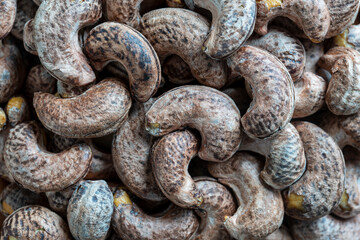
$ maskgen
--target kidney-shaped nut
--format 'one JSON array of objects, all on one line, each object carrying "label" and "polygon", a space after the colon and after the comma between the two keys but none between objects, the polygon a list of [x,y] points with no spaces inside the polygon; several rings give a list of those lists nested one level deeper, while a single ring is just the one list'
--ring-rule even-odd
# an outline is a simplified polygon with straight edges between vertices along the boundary
[{"label": "kidney-shaped nut", "polygon": [[204,44],[204,52],[209,56],[213,58],[222,59],[226,58],[237,50],[247,39],[252,33],[255,25],[256,13],[256,0],[237,0],[233,1],[221,0],[210,0],[206,1],[200,0],[186,0],[187,5],[193,10],[195,6],[209,10],[212,14],[212,24],[210,32]]},{"label": "kidney-shaped nut", "polygon": [[17,9],[15,21],[12,29],[10,33],[18,39],[21,40],[23,39],[23,32],[25,23],[34,17],[36,13],[38,7],[33,1],[23,0],[18,0],[17,3]]},{"label": "kidney-shaped nut", "polygon": [[146,130],[151,134],[155,136],[162,136],[178,129],[188,127],[197,129],[200,133],[202,138],[201,145],[198,155],[201,159],[211,161],[225,161],[231,157],[237,150],[240,144],[241,139],[240,118],[240,113],[232,99],[225,94],[215,89],[203,86],[183,86],[170,90],[157,99],[146,114],[145,118]]},{"label": "kidney-shaped nut", "polygon": [[161,60],[173,54],[180,56],[190,67],[192,74],[201,84],[216,88],[221,88],[226,84],[227,76],[225,65],[223,62],[212,59],[205,54],[202,50],[202,45],[208,35],[209,27],[207,20],[197,13],[185,9],[171,8],[165,8],[161,9],[155,10],[144,15],[141,21],[141,31],[149,40]]},{"label": "kidney-shaped nut", "polygon": [[136,28],[139,26],[141,17],[140,12],[141,4],[144,0],[120,0],[122,1],[114,0],[105,0],[107,1],[103,1],[103,7],[104,15],[108,21],[117,22],[128,25],[134,28]]},{"label": "kidney-shaped nut", "polygon": [[55,93],[57,80],[51,76],[41,64],[38,64],[31,68],[29,72],[25,81],[24,92],[25,92],[25,96],[29,99],[31,99],[31,103],[35,92]]},{"label": "kidney-shaped nut", "polygon": [[353,49],[342,47],[336,47],[329,50],[325,55],[321,57],[320,61],[318,62],[319,66],[331,72],[332,76],[326,94],[325,100],[330,111],[337,115],[350,115],[360,111],[360,53]]},{"label": "kidney-shaped nut", "polygon": [[131,240],[135,239],[150,240],[158,239],[165,240],[188,240],[192,238],[199,226],[199,223],[195,215],[192,210],[171,206],[163,215],[156,217],[150,216],[145,213],[134,203],[130,199],[127,193],[123,189],[118,189],[114,194],[114,211],[112,221],[112,226],[116,233],[124,240]]},{"label": "kidney-shaped nut", "polygon": [[244,134],[239,150],[244,150],[256,152],[266,157],[266,161],[264,169],[260,173],[261,178],[270,186],[275,189],[283,189],[289,186],[298,180],[303,175],[306,166],[306,162],[303,145],[296,129],[290,122],[289,124],[275,136],[265,139],[252,139]]},{"label": "kidney-shaped nut", "polygon": [[304,147],[307,167],[305,172],[302,178],[283,192],[286,214],[294,218],[304,220],[310,220],[322,217],[330,213],[339,203],[344,190],[345,180],[345,165],[343,155],[341,150],[331,137],[319,127],[309,122],[295,122],[294,125],[298,131]]},{"label": "kidney-shaped nut", "polygon": [[228,60],[228,64],[232,71],[240,74],[251,85],[252,89],[253,102],[245,115],[240,119],[245,132],[249,136],[253,138],[262,138],[269,137],[285,127],[292,117],[295,105],[295,99],[294,86],[291,77],[283,64],[278,59],[267,52],[258,48],[250,46],[243,46],[232,56]]},{"label": "kidney-shaped nut", "polygon": [[[59,80],[63,81],[68,84],[79,86],[86,85],[94,81],[96,77],[80,47],[78,39],[78,33],[79,29],[88,25],[95,23],[102,16],[101,0],[66,0],[62,1],[44,1],[38,8],[34,21],[34,41],[38,55],[42,64],[49,72],[52,75]],[[57,41],[51,41],[51,39],[57,39]]]},{"label": "kidney-shaped nut", "polygon": [[4,38],[11,30],[13,26],[15,20],[16,14],[17,4],[17,0],[1,0],[0,3],[0,40]]},{"label": "kidney-shaped nut", "polygon": [[170,56],[166,58],[163,62],[162,67],[163,71],[168,77],[169,81],[175,84],[184,85],[191,82],[195,80],[191,72],[190,66],[183,60],[178,56],[176,55],[170,55]]},{"label": "kidney-shaped nut", "polygon": [[91,30],[88,37],[85,42],[84,50],[96,70],[101,70],[109,61],[118,61],[123,65],[127,72],[129,77],[130,89],[133,97],[138,101],[145,102],[154,95],[159,87],[161,80],[161,68],[160,63],[155,51],[146,38],[142,34],[128,26],[119,23],[107,22],[97,26]]},{"label": "kidney-shaped nut", "polygon": [[85,181],[79,184],[79,185],[70,198],[67,210],[67,218],[69,223],[69,227],[72,234],[77,240],[94,240],[92,239],[104,240],[106,237],[110,227],[111,219],[113,212],[113,198],[112,193],[105,181],[100,180],[98,181]]},{"label": "kidney-shaped nut", "polygon": [[282,223],[284,214],[284,209],[280,191],[271,189],[263,184],[260,179],[260,172],[263,167],[262,160],[258,157],[252,154],[245,152],[238,152],[227,162],[212,164],[209,165],[209,171],[211,175],[217,178],[219,182],[230,187],[235,193],[239,206],[235,214],[226,218],[224,223],[225,227],[232,237],[238,239],[257,238],[264,238],[279,228]]},{"label": "kidney-shaped nut", "polygon": [[119,126],[123,123],[127,116],[131,106],[131,98],[129,93],[125,86],[116,79],[110,78],[104,80],[92,87],[81,95],[72,98],[64,99],[59,98],[51,94],[45,93],[35,93],[33,102],[37,115],[44,126],[49,130],[61,136],[72,138],[88,138],[105,136],[116,131]]},{"label": "kidney-shaped nut", "polygon": [[55,154],[49,152],[44,149],[43,142],[43,134],[39,126],[34,122],[20,124],[11,129],[5,144],[4,153],[4,157],[6,165],[14,179],[24,187],[32,191],[36,192],[59,191],[75,183],[84,177],[88,172],[91,162],[92,155],[90,147],[84,144],[78,144],[60,153]]},{"label": "kidney-shaped nut", "polygon": [[13,96],[8,102],[5,109],[8,118],[8,122],[10,126],[14,126],[22,122],[27,121],[30,119],[30,115],[28,103],[26,101],[22,96]]}]

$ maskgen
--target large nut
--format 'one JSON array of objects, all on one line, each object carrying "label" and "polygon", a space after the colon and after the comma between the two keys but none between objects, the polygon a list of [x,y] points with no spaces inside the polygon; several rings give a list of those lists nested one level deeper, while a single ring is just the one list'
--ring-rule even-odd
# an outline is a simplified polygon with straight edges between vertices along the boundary
[{"label": "large nut", "polygon": [[17,0],[1,0],[0,3],[0,41],[10,32],[13,26],[15,20],[16,14],[17,4]]}]

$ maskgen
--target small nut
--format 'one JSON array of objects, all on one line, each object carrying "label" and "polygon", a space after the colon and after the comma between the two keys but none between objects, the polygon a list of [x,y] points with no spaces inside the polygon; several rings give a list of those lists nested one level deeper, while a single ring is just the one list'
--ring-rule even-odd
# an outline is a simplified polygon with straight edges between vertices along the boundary
[{"label": "small nut", "polygon": [[184,0],[166,0],[166,4],[168,7],[177,8],[182,8],[186,5],[185,4]]},{"label": "small nut", "polygon": [[0,177],[3,179],[7,180],[7,181],[12,183],[15,182],[15,181],[11,175],[10,172],[6,166],[4,158],[4,149],[5,143],[7,139],[9,134],[10,128],[3,129],[5,130],[0,131]]},{"label": "small nut", "polygon": [[47,192],[45,193],[49,203],[50,208],[54,211],[61,215],[66,217],[67,209],[69,201],[74,191],[75,191],[82,181],[79,181],[73,185],[60,191],[56,192]]},{"label": "small nut", "polygon": [[55,93],[56,86],[56,82],[57,80],[51,76],[41,64],[40,64],[31,68],[27,76],[24,87],[25,95],[27,99],[31,99],[31,103],[35,92],[39,92],[50,93],[52,94]]},{"label": "small nut", "polygon": [[178,56],[176,55],[171,55],[165,59],[162,65],[163,71],[168,77],[169,81],[175,84],[182,85],[189,83],[195,80],[191,72],[190,66],[183,60]]},{"label": "small nut", "polygon": [[0,106],[0,131],[4,129],[6,125],[7,119],[7,117],[5,112]]},{"label": "small nut", "polygon": [[25,23],[34,17],[36,13],[38,7],[33,1],[25,0],[18,0],[17,3],[16,17],[15,20],[13,27],[11,31],[11,34],[20,40],[23,40],[23,31]]},{"label": "small nut", "polygon": [[23,31],[24,31],[23,36],[23,41],[25,50],[30,53],[34,55],[38,55],[36,48],[34,35],[35,31],[34,26],[34,21],[35,20],[31,19],[25,23]]},{"label": "small nut", "polygon": [[319,60],[324,54],[324,44],[323,42],[319,43],[314,43],[307,39],[301,39],[301,41],[305,49],[306,55],[305,72],[307,72],[316,73],[318,68],[317,63]]},{"label": "small nut", "polygon": [[5,109],[8,119],[9,124],[10,126],[14,126],[22,122],[24,122],[30,120],[30,116],[29,107],[25,99],[21,96],[13,96],[8,102]]},{"label": "small nut", "polygon": [[0,40],[6,37],[6,36],[11,30],[13,26],[15,20],[17,7],[17,0],[1,0],[0,3]]},{"label": "small nut", "polygon": [[103,1],[103,7],[104,15],[108,21],[121,23],[124,24],[128,25],[136,29],[139,26],[141,17],[140,12],[141,2],[142,4],[143,0],[124,0],[120,1],[116,0],[107,0]]}]

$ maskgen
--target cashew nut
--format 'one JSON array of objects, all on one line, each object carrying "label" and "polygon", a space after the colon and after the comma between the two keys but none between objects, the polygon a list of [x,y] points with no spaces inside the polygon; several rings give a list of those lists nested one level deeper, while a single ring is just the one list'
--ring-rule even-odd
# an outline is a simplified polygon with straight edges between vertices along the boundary
[{"label": "cashew nut", "polygon": [[166,0],[166,5],[169,7],[178,8],[182,8],[186,5],[185,4],[184,0]]},{"label": "cashew nut", "polygon": [[334,38],[334,45],[336,46],[340,46],[345,47],[352,48],[358,51],[360,51],[360,41],[359,37],[360,31],[360,25],[351,25],[350,27],[340,34]]},{"label": "cashew nut", "polygon": [[18,0],[17,3],[17,8],[15,21],[13,27],[10,33],[18,39],[21,40],[23,39],[23,31],[25,23],[34,17],[38,7],[37,6],[33,1],[25,0]]},{"label": "cashew nut", "polygon": [[24,92],[25,90],[25,96],[32,101],[35,92],[55,93],[56,86],[56,82],[57,80],[51,76],[41,64],[40,64],[31,68],[29,72],[25,81]]},{"label": "cashew nut", "polygon": [[38,55],[35,44],[34,34],[35,30],[34,27],[34,23],[33,18],[25,23],[23,31],[24,31],[23,36],[23,41],[25,50],[30,53],[34,55]]},{"label": "cashew nut", "polygon": [[5,130],[0,131],[0,177],[12,183],[15,182],[8,169],[6,166],[4,158],[4,151],[5,143],[7,139],[9,134],[10,128],[3,129]]},{"label": "cashew nut", "polygon": [[69,201],[73,193],[78,187],[79,185],[82,181],[80,181],[69,187],[57,192],[47,192],[45,193],[49,203],[50,208],[54,211],[61,215],[66,217],[67,209]]},{"label": "cashew nut", "polygon": [[5,112],[1,107],[0,109],[0,131],[4,129],[6,125],[7,119],[6,113]]},{"label": "cashew nut", "polygon": [[106,18],[108,21],[117,22],[128,25],[134,28],[136,28],[139,26],[141,17],[140,14],[140,7],[143,0],[120,0],[122,1],[114,0],[107,0],[103,1],[103,8],[104,14]]},{"label": "cashew nut", "polygon": [[317,73],[317,67],[318,69],[317,63],[319,60],[324,54],[324,43],[314,43],[307,39],[301,39],[301,41],[305,49],[306,55],[305,72]]},{"label": "cashew nut", "polygon": [[25,99],[21,96],[15,96],[10,99],[7,104],[5,109],[8,119],[9,124],[10,126],[14,126],[22,122],[30,120],[30,116],[29,107]]},{"label": "cashew nut", "polygon": [[69,85],[63,82],[58,80],[57,83],[57,93],[63,98],[70,98],[75,97],[82,94],[83,93],[91,87],[94,86],[94,83],[91,83],[87,85],[81,86],[75,86]]},{"label": "cashew nut", "polygon": [[191,70],[188,64],[178,56],[176,55],[171,55],[165,59],[162,65],[163,71],[168,77],[170,82],[174,83],[175,84],[183,85],[191,82],[195,80],[191,72]]},{"label": "cashew nut", "polygon": [[0,40],[6,37],[6,36],[11,30],[13,26],[15,20],[17,7],[17,0],[1,0],[0,3]]}]

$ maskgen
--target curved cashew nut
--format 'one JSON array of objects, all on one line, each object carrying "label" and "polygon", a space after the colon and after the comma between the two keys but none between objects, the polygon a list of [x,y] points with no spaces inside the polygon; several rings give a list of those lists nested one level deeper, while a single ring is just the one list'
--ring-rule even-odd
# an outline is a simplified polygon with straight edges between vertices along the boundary
[{"label": "curved cashew nut", "polygon": [[232,71],[239,73],[251,86],[253,90],[253,101],[246,113],[241,119],[242,125],[246,134],[252,138],[264,138],[273,135],[285,127],[292,117],[295,105],[295,97],[293,81],[285,67],[280,61],[269,53],[256,47],[248,46],[243,46],[235,54],[228,59],[228,64]]},{"label": "curved cashew nut", "polygon": [[195,135],[186,130],[184,131],[177,131],[166,135],[157,141],[153,146],[151,152],[151,158],[153,173],[158,185],[166,197],[178,206],[185,208],[197,208],[202,204],[203,198],[196,185],[187,170],[190,160],[197,154],[199,147],[199,142]]},{"label": "curved cashew nut", "polygon": [[11,31],[11,34],[20,40],[23,40],[23,31],[25,23],[34,17],[36,13],[38,7],[33,1],[23,0],[18,0],[17,3],[17,8],[15,21],[13,27]]},{"label": "curved cashew nut", "polygon": [[169,81],[175,84],[183,85],[191,82],[195,80],[191,72],[190,66],[183,60],[178,56],[176,55],[171,55],[165,59],[162,65],[163,71],[168,77]]},{"label": "curved cashew nut", "polygon": [[306,166],[306,162],[303,145],[300,139],[299,134],[294,126],[290,123],[275,136],[265,139],[252,139],[245,135],[243,135],[242,145],[241,143],[239,150],[244,150],[256,152],[266,157],[266,161],[264,169],[261,171],[260,176],[268,185],[275,189],[283,189],[289,186],[298,180],[304,173]]},{"label": "curved cashew nut", "polygon": [[77,182],[87,174],[90,166],[92,155],[90,147],[84,144],[75,145],[71,148],[57,154],[51,153],[46,151],[43,146],[43,138],[40,127],[34,122],[20,124],[11,129],[4,148],[4,157],[6,165],[14,179],[24,187],[32,191],[36,192],[59,191]]},{"label": "curved cashew nut", "polygon": [[274,1],[266,0],[260,0],[256,2],[257,4],[257,15],[255,28],[255,32],[263,35],[267,33],[268,23],[273,19],[279,16],[286,16],[296,23],[304,32],[307,37],[314,42],[320,42],[324,40],[329,29],[330,25],[330,15],[325,0],[315,0],[311,1],[305,0],[299,0],[295,1],[291,0],[278,0]]},{"label": "curved cashew nut", "polygon": [[208,1],[198,0],[184,0],[192,10],[195,6],[209,10],[212,14],[212,26],[209,35],[203,45],[204,47],[204,52],[209,56],[213,58],[222,59],[226,58],[238,50],[241,46],[250,36],[254,29],[256,16],[256,0],[237,0],[233,1],[219,0],[212,0]]},{"label": "curved cashew nut", "polygon": [[17,8],[17,0],[1,0],[0,3],[0,40],[6,37],[6,36],[11,30],[13,26],[15,20]]},{"label": "curved cashew nut", "polygon": [[67,209],[69,201],[73,193],[78,187],[79,185],[82,181],[79,181],[73,185],[60,191],[56,192],[47,192],[45,193],[49,203],[50,208],[61,215],[66,217]]},{"label": "curved cashew nut", "polygon": [[134,28],[136,28],[139,26],[141,17],[140,12],[141,2],[142,4],[143,0],[124,0],[120,1],[116,0],[105,0],[107,1],[103,1],[103,7],[104,15],[108,21],[117,22],[128,25]]},{"label": "curved cashew nut", "polygon": [[7,104],[5,109],[8,119],[9,124],[10,126],[14,126],[22,122],[24,122],[30,120],[30,115],[28,103],[26,101],[22,96],[15,96],[10,99]]},{"label": "curved cashew nut", "polygon": [[3,239],[56,239],[71,240],[72,238],[67,224],[60,216],[48,209],[42,206],[34,205],[30,205],[21,208],[17,210],[12,214],[6,218],[3,224],[1,233],[0,238]]},{"label": "curved cashew nut", "polygon": [[161,60],[173,54],[180,56],[189,66],[193,75],[201,84],[215,88],[221,88],[226,84],[227,78],[226,68],[223,62],[212,59],[205,54],[201,49],[209,31],[209,25],[206,19],[194,12],[185,9],[171,8],[165,8],[161,9],[155,10],[144,15],[141,21],[141,31],[147,39],[148,38]]},{"label": "curved cashew nut", "polygon": [[35,93],[33,103],[34,107],[39,118],[43,125],[52,132],[65,137],[76,138],[87,138],[104,136],[116,131],[119,126],[123,123],[127,116],[131,106],[131,97],[124,85],[115,79],[110,78],[102,81],[82,94],[72,98],[64,99],[58,98],[51,94],[45,93]]},{"label": "curved cashew nut", "polygon": [[86,39],[84,51],[90,60],[95,69],[100,70],[110,61],[118,61],[124,66],[129,76],[130,89],[133,96],[137,101],[145,102],[154,95],[159,87],[161,80],[161,68],[160,63],[155,51],[146,38],[139,32],[123,24],[110,22],[106,22],[97,26],[91,30],[87,39]]},{"label": "curved cashew nut", "polygon": [[[95,74],[89,65],[85,56],[81,50],[78,39],[78,32],[80,28],[93,24],[100,19],[102,13],[101,8],[102,0],[91,0],[87,1],[77,0],[65,0],[63,1],[44,1],[38,8],[34,21],[34,41],[37,53],[43,66],[56,78],[68,84],[78,86],[86,85],[96,80]],[[49,40],[49,38],[60,39],[55,42]]]},{"label": "curved cashew nut", "polygon": [[113,214],[113,198],[112,193],[105,181],[102,180],[98,181],[85,181],[79,184],[78,186],[71,196],[67,209],[67,218],[72,235],[77,239],[86,240],[101,239],[105,239],[110,227],[112,214]]},{"label": "curved cashew nut", "polygon": [[341,150],[330,136],[320,128],[313,124],[308,122],[295,122],[294,125],[298,131],[302,140],[305,152],[307,168],[302,178],[283,192],[286,214],[293,218],[305,220],[310,220],[322,217],[330,213],[339,203],[344,190],[345,176],[345,165],[343,156]]},{"label": "curved cashew nut", "polygon": [[116,233],[125,240],[131,240],[135,239],[150,240],[156,239],[169,240],[190,240],[198,228],[199,223],[195,215],[192,210],[175,207],[174,206],[167,211],[160,217],[153,217],[146,214],[134,203],[130,199],[127,193],[123,189],[118,189],[114,195],[114,211],[112,221],[112,226]]},{"label": "curved cashew nut", "polygon": [[23,41],[25,50],[30,53],[34,55],[38,55],[36,48],[34,36],[35,34],[34,23],[33,19],[31,19],[25,23],[23,31],[24,31],[23,36]]},{"label": "curved cashew nut", "polygon": [[25,95],[28,99],[31,99],[31,103],[35,92],[55,93],[57,80],[51,76],[41,64],[40,64],[31,68],[29,72],[25,81],[24,91]]},{"label": "curved cashew nut", "polygon": [[350,115],[360,111],[360,53],[353,49],[342,47],[336,47],[329,50],[325,55],[321,57],[320,61],[318,62],[319,66],[331,72],[332,76],[327,91],[325,100],[330,111],[337,115]]},{"label": "curved cashew nut", "polygon": [[162,136],[178,129],[188,127],[197,129],[200,133],[202,138],[201,145],[198,155],[201,159],[211,161],[225,161],[231,157],[237,150],[240,144],[241,139],[240,118],[240,113],[232,99],[225,94],[215,89],[203,86],[182,86],[169,91],[156,100],[146,114],[145,118],[146,130],[154,136]]},{"label": "curved cashew nut", "polygon": [[209,165],[209,171],[211,175],[217,178],[219,182],[230,187],[235,193],[239,206],[236,212],[233,216],[227,218],[224,223],[225,227],[232,237],[238,239],[257,238],[263,238],[269,235],[278,229],[282,223],[284,214],[284,209],[280,191],[271,189],[265,186],[260,180],[260,172],[263,167],[262,161],[254,155],[244,152],[238,152],[227,162],[213,164]]}]

